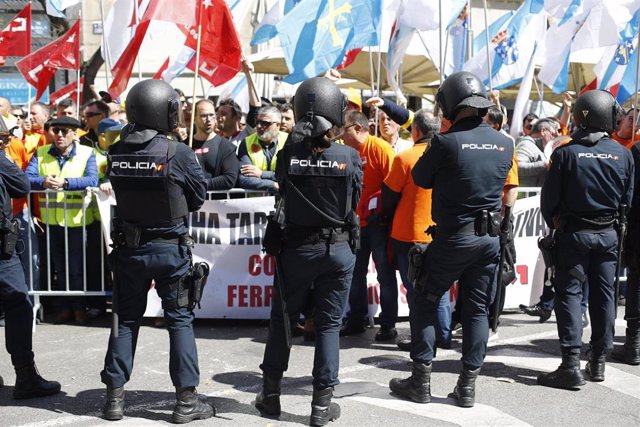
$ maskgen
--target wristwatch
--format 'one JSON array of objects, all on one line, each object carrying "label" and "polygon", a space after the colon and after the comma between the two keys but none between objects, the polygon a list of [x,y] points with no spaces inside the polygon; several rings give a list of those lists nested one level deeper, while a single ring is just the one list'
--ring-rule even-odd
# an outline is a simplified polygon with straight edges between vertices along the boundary
[{"label": "wristwatch", "polygon": [[68,190],[68,188],[69,184],[68,179],[65,178],[64,180],[63,187],[64,190]]}]

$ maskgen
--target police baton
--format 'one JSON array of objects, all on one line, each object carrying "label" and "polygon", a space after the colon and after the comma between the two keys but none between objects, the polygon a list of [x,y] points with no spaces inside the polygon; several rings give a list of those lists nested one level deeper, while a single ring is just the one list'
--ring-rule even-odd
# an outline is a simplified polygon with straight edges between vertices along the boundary
[{"label": "police baton", "polygon": [[282,266],[281,261],[281,255],[279,254],[274,256],[276,263],[276,277],[274,281],[274,285],[277,286],[277,289],[281,306],[282,313],[283,319],[283,324],[287,348],[291,349],[292,345],[292,337],[291,326],[288,312],[286,303],[286,299],[284,282]]},{"label": "police baton", "polygon": [[118,306],[118,285],[117,262],[116,257],[117,249],[113,248],[111,252],[107,258],[109,266],[112,272],[112,320],[111,333],[114,338],[118,338],[119,334],[118,323],[119,325]]},{"label": "police baton", "polygon": [[496,332],[497,330],[501,308],[501,301],[503,296],[504,288],[502,284],[503,272],[503,266],[505,258],[506,246],[509,233],[511,212],[512,207],[508,205],[505,205],[504,210],[504,216],[500,225],[499,240],[500,238],[500,248],[499,259],[497,268],[496,291],[493,307],[493,316],[491,328],[492,331]]},{"label": "police baton", "polygon": [[619,294],[620,292],[620,276],[622,264],[622,254],[624,247],[624,242],[627,232],[627,212],[628,206],[625,204],[621,204],[618,209],[618,222],[617,226],[618,238],[617,250],[616,273],[614,284],[614,307],[615,318],[617,318]]}]

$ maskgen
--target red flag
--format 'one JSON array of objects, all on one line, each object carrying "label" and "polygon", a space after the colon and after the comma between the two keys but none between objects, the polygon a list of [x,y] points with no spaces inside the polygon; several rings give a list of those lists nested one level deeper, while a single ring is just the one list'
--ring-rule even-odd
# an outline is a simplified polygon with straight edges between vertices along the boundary
[{"label": "red flag", "polygon": [[167,68],[168,68],[170,59],[168,56],[167,58],[163,64],[158,71],[154,74],[153,79],[162,80],[162,75]]},{"label": "red flag", "polygon": [[[241,69],[241,47],[238,35],[234,25],[232,16],[224,0],[198,0],[201,23],[202,28],[201,32],[200,55],[199,73],[216,87],[233,78]],[[186,28],[187,39],[185,45],[195,50],[197,46],[197,32],[190,31],[196,28]],[[187,66],[194,71],[195,55],[191,62]]]},{"label": "red flag", "polygon": [[74,69],[76,70],[80,68],[80,20],[77,20],[75,24],[62,36],[58,40],[58,47],[49,60],[47,65],[53,68],[60,69]]},{"label": "red flag", "polygon": [[145,37],[146,33],[151,21],[147,20],[138,26],[134,35],[129,44],[112,69],[113,76],[113,80],[109,88],[108,92],[114,97],[120,96],[126,88],[142,43]]},{"label": "red flag", "polygon": [[[196,0],[183,0],[179,1],[171,0],[151,0],[144,13],[141,18],[140,23],[151,20],[167,21],[182,25],[195,25],[196,21]],[[206,2],[211,2],[211,0],[203,0]]]},{"label": "red flag", "polygon": [[0,56],[27,56],[31,51],[31,3],[28,3],[0,32]]},{"label": "red flag", "polygon": [[[78,82],[74,81],[50,94],[49,99],[51,104],[56,104],[60,100],[65,98],[69,98],[77,100],[77,92]],[[84,83],[84,75],[80,80],[80,86],[82,87]]]},{"label": "red flag", "polygon": [[39,99],[57,70],[61,68],[68,69],[78,69],[80,65],[79,56],[79,35],[80,23],[79,19],[69,31],[59,38],[28,55],[16,62],[16,66],[24,77],[26,81],[37,89],[37,94],[36,99]]},{"label": "red flag", "polygon": [[362,51],[362,47],[354,49],[350,50],[346,53],[342,63],[336,67],[337,71],[347,67],[353,63],[359,53]]},{"label": "red flag", "polygon": [[594,78],[591,82],[580,91],[578,95],[582,95],[584,93],[588,91],[593,90],[597,88],[597,78]]}]

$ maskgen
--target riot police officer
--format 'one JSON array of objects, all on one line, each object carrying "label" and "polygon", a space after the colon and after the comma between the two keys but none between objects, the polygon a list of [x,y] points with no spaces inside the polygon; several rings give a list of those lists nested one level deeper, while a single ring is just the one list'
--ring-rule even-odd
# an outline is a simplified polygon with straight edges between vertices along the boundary
[{"label": "riot police officer", "polygon": [[579,362],[582,340],[581,299],[583,282],[587,280],[589,288],[589,308],[592,332],[585,373],[591,381],[604,381],[606,353],[612,350],[615,315],[614,288],[618,248],[618,238],[615,227],[618,213],[622,204],[629,206],[632,198],[634,174],[634,167],[631,151],[609,138],[609,134],[615,130],[620,108],[612,94],[602,90],[592,90],[578,97],[574,106],[573,121],[577,128],[569,143],[556,149],[551,157],[551,164],[541,193],[541,211],[548,226],[556,231],[555,276],[552,282],[556,293],[556,317],[563,362],[556,371],[538,376],[538,384],[551,387],[572,389],[585,384]]},{"label": "riot police officer", "polygon": [[[640,365],[640,183],[640,173],[636,173],[634,181],[634,195],[628,217],[628,232],[625,240],[623,253],[627,270],[625,317],[627,324],[624,346],[613,349],[611,356],[614,360],[632,365]],[[636,144],[631,149],[635,169],[640,169],[640,148]],[[626,116],[631,115],[635,118],[637,112],[629,111]]]},{"label": "riot police officer", "polygon": [[[16,380],[12,395],[16,399],[24,399],[51,395],[60,392],[61,386],[58,382],[46,380],[39,375],[34,362],[34,354],[32,350],[32,332],[33,312],[25,279],[25,273],[16,252],[20,229],[19,220],[12,218],[12,209],[11,198],[20,198],[29,195],[30,185],[27,176],[8,156],[4,151],[0,151],[0,303],[5,315],[5,338],[6,346],[16,373]],[[1,135],[3,144],[8,141],[9,135]],[[4,128],[4,121],[0,117],[0,127]],[[0,376],[0,388],[3,384],[3,380]]]},{"label": "riot police officer", "polygon": [[[263,391],[258,395],[255,405],[265,415],[280,416],[280,384],[283,372],[287,370],[290,353],[284,322],[295,323],[312,292],[316,331],[316,347],[314,360],[312,409],[310,425],[324,425],[340,416],[339,405],[331,402],[333,387],[338,384],[339,352],[339,330],[355,264],[355,244],[359,223],[353,211],[359,202],[362,173],[362,165],[356,151],[346,146],[334,143],[343,124],[347,100],[334,83],[324,78],[313,78],[302,83],[297,90],[294,99],[296,125],[289,141],[278,156],[276,170],[279,192],[284,199],[284,238],[281,253],[277,257],[279,286],[277,287],[271,314],[270,330],[261,367],[263,374]],[[280,297],[287,304],[286,320]]]},{"label": "riot police officer", "polygon": [[439,88],[436,99],[444,117],[453,124],[447,132],[435,135],[427,148],[412,170],[412,177],[419,187],[432,189],[432,217],[438,226],[424,259],[426,277],[416,283],[416,293],[411,311],[412,335],[411,357],[413,361],[412,375],[406,379],[393,378],[390,382],[390,390],[396,394],[419,403],[430,403],[430,378],[435,348],[435,329],[439,300],[455,281],[459,281],[463,309],[461,320],[463,330],[462,369],[452,396],[456,398],[459,406],[470,407],[475,404],[475,382],[485,357],[489,331],[488,308],[495,293],[495,274],[499,252],[498,224],[500,220],[502,192],[513,158],[513,142],[483,121],[483,117],[494,103],[488,100],[481,81],[473,74],[466,72],[457,72],[448,77]]},{"label": "riot police officer", "polygon": [[124,385],[129,380],[133,366],[133,359],[141,320],[145,310],[148,291],[152,280],[161,299],[170,338],[170,375],[176,390],[176,402],[172,416],[172,422],[181,423],[212,417],[215,413],[213,407],[198,398],[195,389],[199,382],[199,368],[193,328],[194,314],[189,302],[185,300],[190,282],[192,240],[188,235],[187,214],[202,207],[206,193],[203,175],[192,151],[185,145],[168,140],[166,135],[178,126],[180,105],[176,92],[164,81],[146,80],[136,84],[130,91],[126,100],[126,111],[130,124],[121,131],[121,140],[111,148],[108,158],[109,174],[117,202],[112,235],[115,246],[112,265],[114,273],[114,313],[118,313],[117,331],[112,331],[101,377],[107,388],[107,400],[103,409],[104,418],[111,420],[122,419],[124,411]]}]

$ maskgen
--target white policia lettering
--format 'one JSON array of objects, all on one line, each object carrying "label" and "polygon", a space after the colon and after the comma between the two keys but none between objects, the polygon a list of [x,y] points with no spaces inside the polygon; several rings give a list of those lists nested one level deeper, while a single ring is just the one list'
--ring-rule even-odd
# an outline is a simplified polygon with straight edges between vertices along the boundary
[{"label": "white policia lettering", "polygon": [[344,164],[336,161],[324,160],[316,160],[298,159],[292,158],[289,165],[297,165],[303,167],[310,167],[315,168],[313,167],[324,168],[333,168],[344,169]]},{"label": "white policia lettering", "polygon": [[586,153],[578,153],[578,158],[599,159],[609,159],[618,160],[618,156],[614,156],[610,154],[604,153],[592,153],[588,152]]},{"label": "white policia lettering", "polygon": [[159,170],[163,168],[162,164],[158,165],[154,162],[135,162],[117,161],[112,162],[112,168],[129,169],[148,169]]},{"label": "white policia lettering", "polygon": [[474,143],[470,144],[462,144],[461,148],[464,150],[465,149],[478,150],[491,150],[504,151],[504,147],[500,147],[495,144],[477,144]]}]

